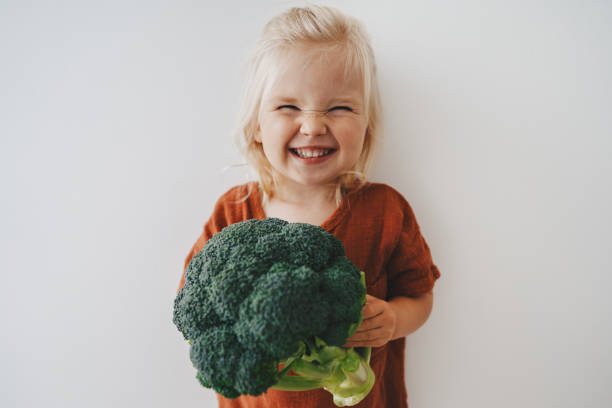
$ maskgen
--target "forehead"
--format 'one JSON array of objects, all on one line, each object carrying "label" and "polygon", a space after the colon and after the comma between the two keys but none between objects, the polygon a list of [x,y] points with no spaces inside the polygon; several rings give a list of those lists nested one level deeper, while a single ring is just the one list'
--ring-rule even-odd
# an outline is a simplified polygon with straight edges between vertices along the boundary
[{"label": "forehead", "polygon": [[358,99],[363,97],[363,79],[360,71],[352,67],[345,51],[336,49],[324,51],[305,47],[301,47],[289,51],[275,58],[274,69],[267,87],[264,93],[264,99],[287,97],[337,98],[341,97]]}]

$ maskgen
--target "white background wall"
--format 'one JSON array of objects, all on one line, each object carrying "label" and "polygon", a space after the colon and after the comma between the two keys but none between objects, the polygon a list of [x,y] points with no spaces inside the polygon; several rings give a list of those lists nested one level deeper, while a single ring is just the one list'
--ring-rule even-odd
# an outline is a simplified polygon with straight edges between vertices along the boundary
[{"label": "white background wall", "polygon": [[[265,21],[298,1],[9,1],[0,1],[0,174],[1,180],[0,223],[0,407],[215,407],[214,393],[197,385],[184,341],[171,322],[172,303],[185,257],[222,191],[246,180],[245,169],[221,170],[241,161],[229,138],[239,102],[243,63]],[[407,384],[411,408],[477,407],[603,407],[612,405],[611,239],[612,111],[612,4],[606,1],[462,1],[329,1],[367,24],[378,59],[387,133],[370,178],[393,185],[410,200],[442,276],[435,288],[435,307],[428,323],[407,341]]]}]

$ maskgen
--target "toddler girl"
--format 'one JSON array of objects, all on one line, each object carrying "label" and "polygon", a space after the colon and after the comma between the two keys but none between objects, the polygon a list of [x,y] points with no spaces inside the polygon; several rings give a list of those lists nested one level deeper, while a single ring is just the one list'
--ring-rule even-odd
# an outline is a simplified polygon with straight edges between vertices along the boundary
[{"label": "toddler girl", "polygon": [[[434,282],[440,275],[409,204],[401,194],[387,184],[366,182],[365,175],[380,128],[380,106],[374,57],[367,35],[359,22],[333,8],[313,7],[293,8],[268,22],[251,58],[239,132],[240,143],[248,163],[257,171],[258,180],[234,187],[220,197],[201,235],[185,260],[185,268],[210,237],[228,225],[254,218],[276,217],[291,222],[303,222],[321,226],[342,241],[348,258],[366,275],[367,299],[360,328],[347,342],[346,347],[372,346],[371,366],[376,376],[376,383],[370,393],[357,407],[407,407],[404,373],[405,336],[415,331],[428,319],[432,306]],[[218,395],[219,407],[334,407],[331,394],[321,389],[298,392],[271,390],[257,397],[243,396],[233,400]]]}]

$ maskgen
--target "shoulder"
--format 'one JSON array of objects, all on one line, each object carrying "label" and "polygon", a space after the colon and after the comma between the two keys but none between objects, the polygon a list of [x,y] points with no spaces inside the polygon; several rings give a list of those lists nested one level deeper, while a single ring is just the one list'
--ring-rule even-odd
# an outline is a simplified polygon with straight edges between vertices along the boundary
[{"label": "shoulder", "polygon": [[391,186],[383,183],[368,182],[357,192],[357,196],[368,204],[376,204],[377,207],[385,210],[386,211],[392,211],[395,209],[398,211],[403,212],[410,208],[410,206],[403,194]]},{"label": "shoulder", "polygon": [[387,184],[383,183],[372,182],[368,182],[364,185],[363,190],[367,191],[368,194],[377,195],[382,197],[386,197],[392,199],[398,199],[405,200],[404,196],[397,190],[393,187]]},{"label": "shoulder", "polygon": [[252,194],[258,194],[257,182],[248,182],[243,184],[235,186],[229,189],[220,196],[217,201],[216,205],[231,206],[235,205],[239,205],[243,203],[250,198]]},{"label": "shoulder", "polygon": [[261,207],[259,193],[258,182],[250,182],[235,186],[229,189],[218,198],[215,204],[212,218],[221,225],[225,226],[252,218],[261,218]]},{"label": "shoulder", "polygon": [[349,204],[354,215],[360,218],[367,218],[381,223],[387,225],[397,225],[411,229],[418,225],[415,214],[411,205],[404,195],[392,186],[382,183],[373,183],[369,182],[356,192],[354,199],[351,199]]}]

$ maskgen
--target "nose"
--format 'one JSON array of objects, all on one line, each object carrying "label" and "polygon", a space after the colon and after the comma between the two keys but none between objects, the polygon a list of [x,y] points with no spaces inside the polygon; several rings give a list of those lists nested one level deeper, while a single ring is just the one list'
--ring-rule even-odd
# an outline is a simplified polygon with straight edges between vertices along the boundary
[{"label": "nose", "polygon": [[308,136],[312,136],[323,135],[327,133],[326,117],[325,112],[313,111],[303,111],[301,116],[301,120],[300,131],[303,135]]}]

